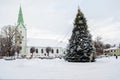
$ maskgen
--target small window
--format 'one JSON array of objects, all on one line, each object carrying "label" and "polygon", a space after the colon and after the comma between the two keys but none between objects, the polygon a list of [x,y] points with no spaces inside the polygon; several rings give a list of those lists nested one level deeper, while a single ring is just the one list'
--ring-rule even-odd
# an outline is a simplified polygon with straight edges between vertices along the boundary
[{"label": "small window", "polygon": [[19,43],[22,44],[22,42]]},{"label": "small window", "polygon": [[111,51],[112,53],[112,50]]},{"label": "small window", "polygon": [[36,49],[36,53],[38,53],[38,49]]},{"label": "small window", "polygon": [[46,56],[46,54],[43,55]]},{"label": "small window", "polygon": [[21,37],[24,38],[24,36]]},{"label": "small window", "polygon": [[54,52],[53,48],[51,52],[54,53]]},{"label": "small window", "polygon": [[22,31],[19,32],[22,33]]},{"label": "small window", "polygon": [[56,53],[59,53],[59,50],[57,48]]},{"label": "small window", "polygon": [[43,53],[43,49],[41,49],[41,53]]},{"label": "small window", "polygon": [[19,47],[21,51],[22,48],[23,47]]},{"label": "small window", "polygon": [[17,36],[17,38],[20,38],[20,36]]}]

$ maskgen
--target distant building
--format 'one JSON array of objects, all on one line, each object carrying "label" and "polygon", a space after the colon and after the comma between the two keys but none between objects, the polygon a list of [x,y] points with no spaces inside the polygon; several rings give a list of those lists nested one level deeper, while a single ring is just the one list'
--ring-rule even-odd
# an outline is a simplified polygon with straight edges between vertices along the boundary
[{"label": "distant building", "polygon": [[[19,36],[16,35],[16,39],[18,39],[22,38],[22,40],[18,40],[15,42],[18,47],[19,45],[21,49],[19,55],[20,56],[27,56],[28,57],[32,55],[30,52],[30,49],[33,47],[35,47],[35,52],[33,53],[33,57],[46,58],[51,58],[62,57],[64,54],[64,49],[61,47],[51,47],[51,51],[49,52],[49,56],[46,50],[47,47],[41,47],[37,46],[39,47],[35,46],[27,46],[27,29],[24,23],[23,14],[22,13],[22,9],[20,5],[20,7],[18,17],[17,26],[16,26],[20,34],[21,32],[21,35]],[[17,38],[18,37],[20,38]]]},{"label": "distant building", "polygon": [[113,48],[105,49],[103,51],[105,55],[112,55],[110,56],[115,55],[116,55],[120,56],[120,47],[111,47]]}]

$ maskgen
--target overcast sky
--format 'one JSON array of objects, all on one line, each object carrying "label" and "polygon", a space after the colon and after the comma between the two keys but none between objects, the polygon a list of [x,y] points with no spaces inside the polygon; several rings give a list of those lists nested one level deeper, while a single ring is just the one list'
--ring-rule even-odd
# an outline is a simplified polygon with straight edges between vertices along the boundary
[{"label": "overcast sky", "polygon": [[0,27],[2,27],[6,25],[12,25],[17,24],[18,13],[20,5],[21,4],[22,9],[23,13],[24,21],[26,25],[28,37],[28,39],[32,38],[43,39],[52,39],[62,41],[66,41],[70,38],[73,27],[73,23],[76,15],[77,13],[78,5],[79,5],[81,10],[84,14],[87,20],[90,32],[92,35],[94,40],[96,36],[101,36],[102,38],[102,42],[103,40],[105,44],[106,43],[116,44],[120,43],[120,36],[119,38],[120,32],[120,0],[0,0]]}]

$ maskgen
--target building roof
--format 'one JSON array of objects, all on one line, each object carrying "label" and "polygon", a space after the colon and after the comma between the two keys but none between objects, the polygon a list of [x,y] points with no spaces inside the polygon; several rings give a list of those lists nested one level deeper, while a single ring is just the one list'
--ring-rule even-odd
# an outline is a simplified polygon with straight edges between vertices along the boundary
[{"label": "building roof", "polygon": [[108,49],[103,49],[106,50],[115,50],[119,48],[117,47],[112,47]]},{"label": "building roof", "polygon": [[59,47],[66,48],[67,47],[67,43],[58,41],[57,40],[47,39],[41,39],[29,38],[27,41],[27,46],[30,47],[28,46],[39,47]]},{"label": "building roof", "polygon": [[24,28],[25,26],[24,25],[24,21],[22,11],[22,9],[20,5],[18,17],[17,25],[18,27],[21,23],[23,26]]}]

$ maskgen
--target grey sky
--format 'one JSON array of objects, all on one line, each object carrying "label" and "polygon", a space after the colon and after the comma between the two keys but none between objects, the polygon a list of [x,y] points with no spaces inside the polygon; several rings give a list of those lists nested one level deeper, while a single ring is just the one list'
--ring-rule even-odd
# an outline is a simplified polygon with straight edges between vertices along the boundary
[{"label": "grey sky", "polygon": [[119,38],[120,30],[120,0],[0,0],[0,27],[2,27],[6,25],[10,25],[16,24],[18,16],[19,7],[21,3],[21,6],[23,11],[24,21],[26,25],[28,33],[28,38],[32,38],[49,39],[55,39],[60,41],[62,40],[67,41],[69,38],[71,34],[73,27],[73,23],[77,12],[78,6],[79,5],[86,18],[87,19],[90,32],[93,36],[93,40],[96,36],[100,36],[102,37],[104,42],[107,43],[118,44],[120,41],[120,36]]}]

